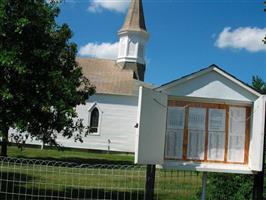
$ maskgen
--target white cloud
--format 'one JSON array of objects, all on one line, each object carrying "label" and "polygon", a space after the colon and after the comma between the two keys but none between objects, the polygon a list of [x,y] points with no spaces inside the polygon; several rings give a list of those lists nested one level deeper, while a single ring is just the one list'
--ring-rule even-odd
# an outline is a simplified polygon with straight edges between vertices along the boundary
[{"label": "white cloud", "polygon": [[266,32],[266,28],[248,27],[241,27],[234,30],[231,29],[231,27],[225,27],[223,31],[220,33],[216,42],[215,45],[220,48],[229,48],[240,49],[244,49],[250,52],[266,51],[266,46],[262,41],[265,36]]},{"label": "white cloud", "polygon": [[128,0],[91,0],[90,6],[88,8],[89,11],[92,12],[100,12],[104,9],[106,9],[108,10],[122,13],[126,11],[129,5],[130,1]]},{"label": "white cloud", "polygon": [[94,43],[89,43],[84,46],[81,47],[79,51],[79,54],[82,56],[86,56],[100,58],[112,59],[116,59],[117,58],[118,50],[118,42],[114,43],[100,43],[102,44]]}]

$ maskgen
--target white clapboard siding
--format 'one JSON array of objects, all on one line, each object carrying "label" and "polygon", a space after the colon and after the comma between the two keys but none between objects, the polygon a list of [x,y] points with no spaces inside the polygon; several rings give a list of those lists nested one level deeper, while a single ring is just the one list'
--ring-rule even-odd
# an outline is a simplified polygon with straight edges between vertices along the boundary
[{"label": "white clapboard siding", "polygon": [[[89,118],[89,111],[92,106],[97,106],[100,113],[99,134],[93,134],[83,137],[83,143],[75,142],[73,138],[68,139],[58,134],[57,142],[65,147],[85,149],[102,150],[108,150],[109,145],[109,150],[114,151],[129,152],[133,153],[135,145],[135,133],[136,129],[134,127],[136,123],[137,113],[137,109],[138,97],[134,96],[110,95],[99,94],[91,97],[90,98],[85,105],[81,105],[77,107],[78,117],[84,120],[84,125],[88,126]],[[27,141],[28,144],[41,144],[40,142],[36,141]]]},{"label": "white clapboard siding", "polygon": [[134,125],[136,124],[137,110],[137,97],[130,96],[114,95],[95,95],[89,99],[89,102],[84,106],[79,106],[78,109],[79,116],[84,119],[85,125],[89,120],[89,115],[88,111],[91,105],[95,103],[100,112],[99,135],[90,135],[84,138],[84,143],[74,143],[71,141],[66,142],[64,139],[63,145],[77,148],[81,148],[103,150],[108,150],[108,144],[111,151],[134,152],[135,136],[135,130]]}]

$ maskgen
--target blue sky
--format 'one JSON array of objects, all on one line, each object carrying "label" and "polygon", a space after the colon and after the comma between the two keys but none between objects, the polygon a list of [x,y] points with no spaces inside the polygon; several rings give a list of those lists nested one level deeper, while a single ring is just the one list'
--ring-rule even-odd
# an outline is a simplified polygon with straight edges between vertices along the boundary
[{"label": "blue sky", "polygon": [[[146,24],[150,37],[149,41],[146,48],[146,55],[147,69],[145,77],[145,81],[156,85],[160,85],[208,66],[212,64],[216,64],[228,72],[245,82],[250,83],[252,75],[258,75],[266,81],[266,45],[261,45],[262,36],[266,34],[265,23],[266,15],[263,11],[264,7],[263,0],[143,0]],[[65,0],[61,5],[61,12],[57,20],[60,23],[68,23],[74,34],[72,39],[78,46],[79,50],[85,46],[86,50],[81,56],[112,58],[115,57],[117,37],[117,32],[122,25],[125,17],[128,1],[118,0],[83,0],[79,1],[71,0]]]}]

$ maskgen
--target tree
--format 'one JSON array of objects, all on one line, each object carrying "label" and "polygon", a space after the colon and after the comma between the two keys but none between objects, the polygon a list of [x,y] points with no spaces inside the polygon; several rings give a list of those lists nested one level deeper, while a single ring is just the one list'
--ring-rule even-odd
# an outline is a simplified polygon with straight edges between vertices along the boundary
[{"label": "tree", "polygon": [[28,134],[11,135],[17,140],[22,141],[29,137],[38,139],[51,145],[57,145],[56,140],[57,133],[61,133],[66,137],[75,137],[76,140],[81,140],[81,134],[84,127],[81,120],[77,120],[77,115],[75,107],[80,104],[84,104],[87,98],[95,92],[95,88],[90,83],[82,74],[81,69],[75,61],[77,50],[77,46],[69,41],[72,36],[71,29],[65,24],[61,25],[57,25],[55,19],[59,13],[58,3],[49,3],[45,0],[1,0],[0,3],[0,104],[0,133],[2,137],[2,142],[1,155],[6,156],[7,154],[8,133],[10,128],[14,128],[21,132],[25,132]]},{"label": "tree", "polygon": [[263,79],[258,76],[253,76],[252,79],[252,87],[257,91],[262,94],[266,94],[266,83]]}]

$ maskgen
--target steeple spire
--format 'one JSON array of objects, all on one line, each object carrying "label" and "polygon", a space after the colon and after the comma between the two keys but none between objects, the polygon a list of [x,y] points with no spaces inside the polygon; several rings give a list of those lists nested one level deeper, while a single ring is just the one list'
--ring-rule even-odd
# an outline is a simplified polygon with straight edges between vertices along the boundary
[{"label": "steeple spire", "polygon": [[130,69],[134,71],[134,78],[143,81],[145,72],[145,54],[144,56],[145,50],[145,45],[148,39],[148,34],[145,23],[143,8],[142,4],[142,0],[131,0],[131,1],[125,21],[122,27],[118,32],[119,40],[119,45],[117,63],[122,69]]},{"label": "steeple spire", "polygon": [[123,27],[119,30],[119,33],[121,33],[125,31],[140,31],[147,32],[145,22],[143,8],[142,4],[142,0],[131,0],[131,2],[130,6],[128,10],[127,16],[124,23]]}]

